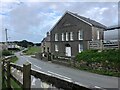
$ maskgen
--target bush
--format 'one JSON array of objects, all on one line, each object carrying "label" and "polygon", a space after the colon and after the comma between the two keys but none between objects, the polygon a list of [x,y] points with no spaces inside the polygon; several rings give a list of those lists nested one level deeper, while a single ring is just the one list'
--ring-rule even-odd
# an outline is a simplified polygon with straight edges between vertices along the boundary
[{"label": "bush", "polygon": [[6,56],[13,55],[12,52],[11,52],[7,50],[3,50],[2,53],[3,56]]},{"label": "bush", "polygon": [[[80,53],[76,56],[76,60],[79,62],[86,62],[87,64],[85,65],[90,66],[92,66],[92,68],[96,67],[99,68],[100,66],[100,64],[103,68],[104,69],[108,70],[109,69],[113,69],[114,67],[114,70],[118,70],[120,73],[120,67],[119,69],[120,65],[120,60],[119,56],[120,54],[120,50],[111,49],[109,50],[104,50],[101,52],[96,51],[98,50],[92,50],[84,51]],[[94,63],[94,67],[93,65]],[[90,68],[89,66],[88,68]]]}]

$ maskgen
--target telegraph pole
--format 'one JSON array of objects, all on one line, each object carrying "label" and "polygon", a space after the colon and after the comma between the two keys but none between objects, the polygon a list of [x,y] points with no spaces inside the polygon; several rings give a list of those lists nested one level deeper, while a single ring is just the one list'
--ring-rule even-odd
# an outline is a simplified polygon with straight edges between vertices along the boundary
[{"label": "telegraph pole", "polygon": [[5,29],[6,41],[6,45],[8,50],[8,38],[7,33],[7,29]]}]

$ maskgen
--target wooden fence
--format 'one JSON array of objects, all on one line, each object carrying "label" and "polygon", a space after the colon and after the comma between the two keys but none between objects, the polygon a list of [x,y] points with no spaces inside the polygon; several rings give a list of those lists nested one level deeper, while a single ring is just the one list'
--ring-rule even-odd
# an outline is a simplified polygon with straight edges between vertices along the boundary
[{"label": "wooden fence", "polygon": [[[13,64],[15,63],[10,63],[10,59],[6,58],[8,59],[4,59],[2,63],[2,87],[4,90],[4,85],[9,89],[13,89],[14,90],[14,89],[11,83],[11,79],[15,81],[23,90],[27,90],[25,89],[30,90],[31,84],[31,72],[30,74],[31,68],[31,64],[27,63],[22,66],[24,67],[17,65]],[[11,71],[11,67],[12,67],[23,72],[23,82],[21,82],[13,75],[12,75]]]},{"label": "wooden fence", "polygon": [[[78,83],[71,81],[63,79],[62,79],[51,74],[48,74],[44,72],[39,71],[32,69],[31,68],[31,64],[27,63],[22,66],[17,65],[13,63],[12,62],[11,64],[9,59],[4,59],[2,65],[2,87],[4,83],[5,84],[6,81],[6,85],[8,89],[12,89],[12,90],[14,89],[11,83],[11,79],[15,81],[23,90],[31,90],[31,75],[35,77],[35,78],[39,78],[40,80],[45,82],[49,84],[51,84],[55,87],[59,89],[61,88],[62,89],[77,90],[92,90],[89,87],[83,86]],[[11,67],[12,67],[23,72],[23,82],[21,82],[13,75],[12,75],[11,71]]]}]

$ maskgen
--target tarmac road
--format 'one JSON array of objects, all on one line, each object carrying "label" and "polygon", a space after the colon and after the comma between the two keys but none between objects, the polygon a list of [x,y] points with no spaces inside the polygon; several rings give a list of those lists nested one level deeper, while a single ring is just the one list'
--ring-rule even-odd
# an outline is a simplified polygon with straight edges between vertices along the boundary
[{"label": "tarmac road", "polygon": [[[20,54],[21,52],[17,53],[16,54],[16,55],[19,59],[16,63],[20,65],[22,65],[26,62],[32,63],[31,64],[32,68],[38,70],[48,73],[52,74],[58,77],[60,77],[64,79],[70,80],[85,86],[95,88],[106,88],[108,89],[113,88],[115,90],[114,88],[118,88],[118,78],[116,77],[108,76],[100,75],[92,73],[79,70],[63,66],[56,64],[54,64],[50,62],[44,62],[44,61],[33,58],[32,58],[29,56],[22,55],[22,57]],[[34,80],[31,81],[35,84],[35,82],[36,82],[38,81],[34,79]]]}]

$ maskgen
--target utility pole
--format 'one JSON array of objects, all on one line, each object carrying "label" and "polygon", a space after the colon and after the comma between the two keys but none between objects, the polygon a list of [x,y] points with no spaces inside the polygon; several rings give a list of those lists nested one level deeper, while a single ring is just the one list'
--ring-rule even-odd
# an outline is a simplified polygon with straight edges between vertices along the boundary
[{"label": "utility pole", "polygon": [[7,33],[7,29],[5,27],[5,31],[6,39],[6,44],[8,50],[8,38]]}]

